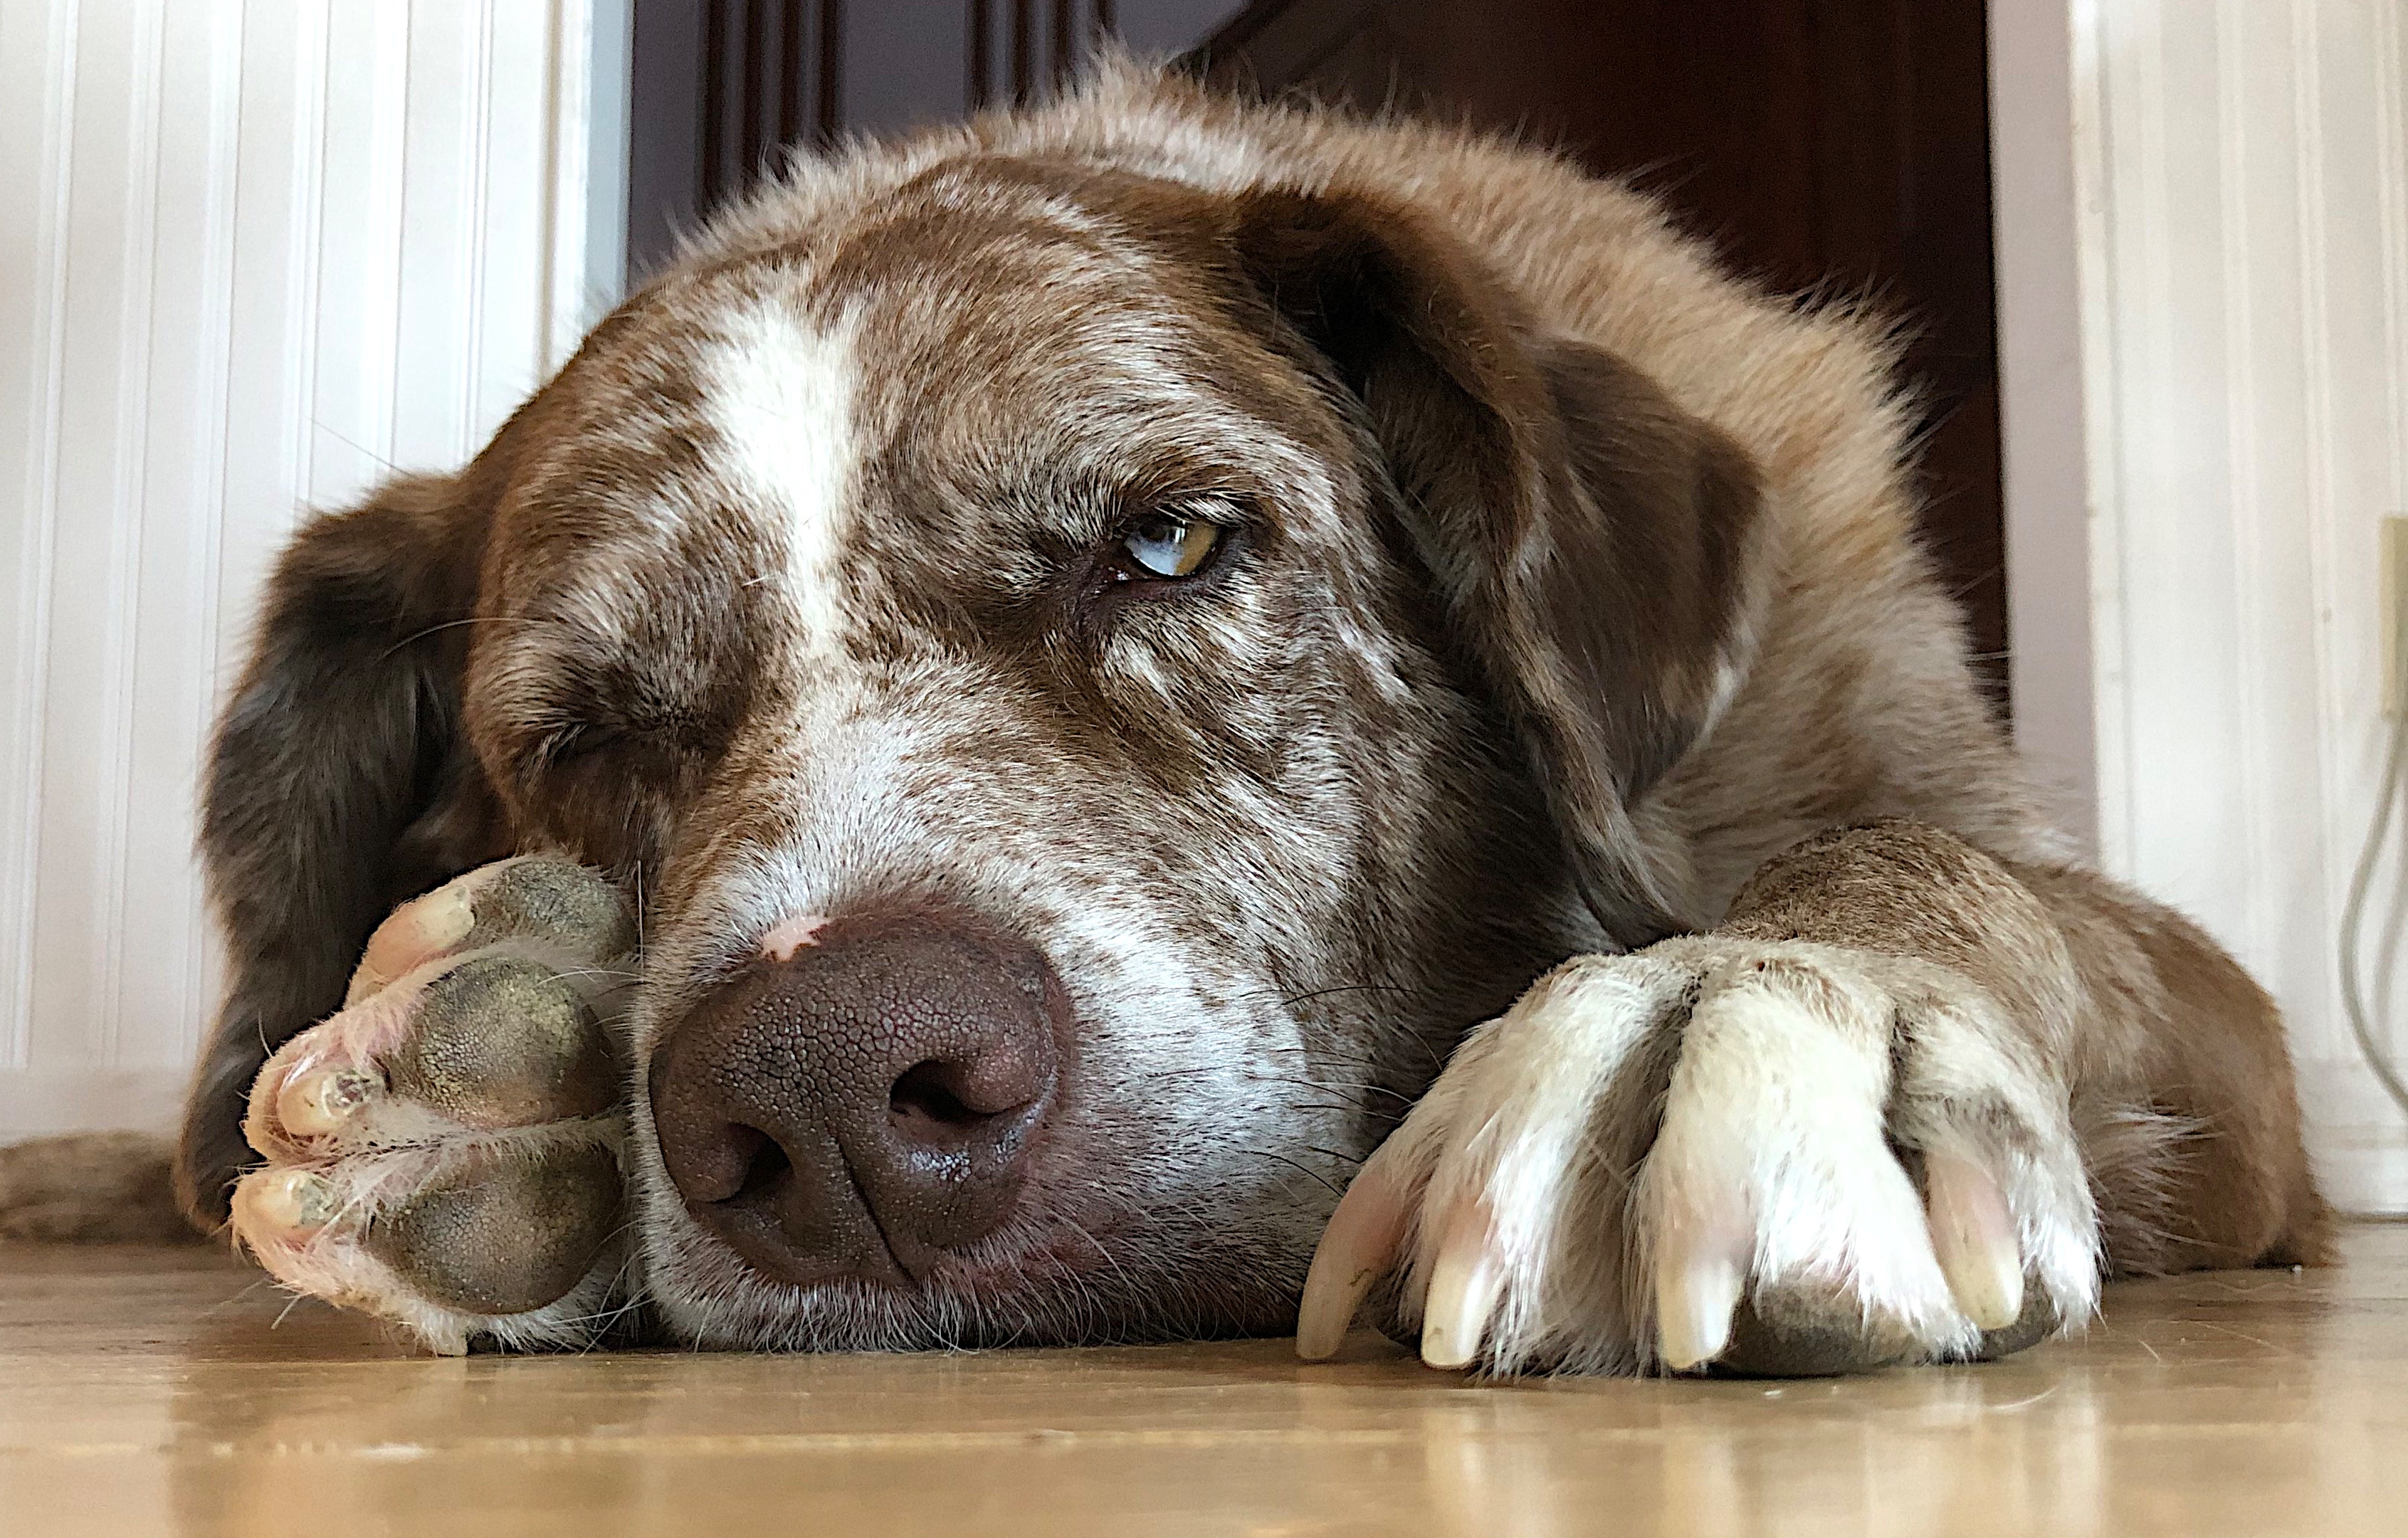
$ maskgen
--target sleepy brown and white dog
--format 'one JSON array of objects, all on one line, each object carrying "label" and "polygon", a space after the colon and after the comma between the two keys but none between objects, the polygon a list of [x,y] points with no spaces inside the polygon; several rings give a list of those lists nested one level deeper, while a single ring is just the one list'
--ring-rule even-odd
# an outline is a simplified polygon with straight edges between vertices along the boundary
[{"label": "sleepy brown and white dog", "polygon": [[1068,102],[797,165],[621,307],[460,475],[407,478],[303,532],[276,574],[254,657],[218,735],[204,842],[236,975],[189,1110],[181,1189],[292,1285],[404,1321],[438,1347],[583,1342],[630,1308],[692,1344],[800,1348],[1122,1340],[1284,1331],[1326,1356],[1363,1304],[1440,1366],[1812,1371],[1999,1354],[2089,1317],[2103,1274],[2320,1258],[2328,1217],[2310,1182],[2280,1020],[2265,995],[2190,924],[2068,862],[1970,677],[1959,620],[1916,546],[1908,425],[1884,327],[1850,309],[1805,309],[1734,281],[1647,200],[1541,154],[1449,131],[1233,103],[1122,64]]}]

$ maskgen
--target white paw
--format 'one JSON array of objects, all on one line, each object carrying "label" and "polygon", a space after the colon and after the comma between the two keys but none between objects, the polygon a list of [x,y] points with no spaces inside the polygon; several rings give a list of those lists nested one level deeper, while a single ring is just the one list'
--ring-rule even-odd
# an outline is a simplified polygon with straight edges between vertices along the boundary
[{"label": "white paw", "polygon": [[2089,1317],[2100,1275],[2096,1216],[2062,1090],[1993,1000],[1954,972],[1856,950],[1707,936],[1671,940],[1635,956],[1578,958],[1540,981],[1508,1014],[1474,1032],[1407,1120],[1364,1166],[1334,1217],[1313,1262],[1299,1318],[1298,1352],[1312,1360],[1333,1353],[1365,1297],[1384,1281],[1380,1300],[1431,1366],[1499,1370],[1685,1371],[1714,1363],[1762,1373],[1829,1372],[2004,1353]]},{"label": "white paw", "polygon": [[243,1176],[233,1196],[233,1230],[269,1272],[294,1289],[395,1319],[436,1350],[456,1355],[479,1335],[514,1346],[583,1339],[609,1301],[622,1260],[622,1071],[606,1027],[627,986],[635,934],[616,892],[588,870],[540,856],[486,866],[396,910],[372,937],[342,1011],[290,1041],[265,1064],[252,1088],[244,1135],[267,1162]]}]

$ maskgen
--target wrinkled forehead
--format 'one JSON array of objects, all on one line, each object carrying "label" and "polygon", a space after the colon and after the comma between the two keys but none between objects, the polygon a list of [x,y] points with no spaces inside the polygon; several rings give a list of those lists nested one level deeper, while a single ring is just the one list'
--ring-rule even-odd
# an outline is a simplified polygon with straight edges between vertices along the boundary
[{"label": "wrinkled forehead", "polygon": [[792,294],[741,306],[746,322],[709,354],[710,392],[739,420],[748,401],[781,394],[845,418],[860,495],[895,497],[1117,491],[1139,502],[1190,480],[1259,470],[1290,443],[1265,444],[1266,427],[1284,440],[1304,430],[1300,381],[1238,321],[1219,269],[1189,235],[1141,203],[968,174],[916,186],[830,243]]},{"label": "wrinkled forehead", "polygon": [[1130,509],[1200,491],[1283,501],[1307,494],[1340,443],[1307,382],[1241,320],[1218,266],[1171,218],[1140,200],[1063,189],[1009,166],[930,176],[797,245],[673,280],[595,371],[600,388],[565,460],[588,502],[600,482],[608,512],[548,528],[571,555],[592,544],[687,561],[697,530],[825,578],[850,551],[888,541],[907,560],[915,541],[1010,533],[1029,537],[993,543],[996,579],[1032,578],[1045,544],[1086,541]]}]

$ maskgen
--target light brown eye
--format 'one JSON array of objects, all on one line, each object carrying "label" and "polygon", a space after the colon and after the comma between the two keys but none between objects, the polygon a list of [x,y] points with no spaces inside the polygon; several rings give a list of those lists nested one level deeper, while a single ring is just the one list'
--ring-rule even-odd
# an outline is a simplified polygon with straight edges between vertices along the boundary
[{"label": "light brown eye", "polygon": [[1201,569],[1216,548],[1224,533],[1219,525],[1204,521],[1183,521],[1159,517],[1139,526],[1126,536],[1122,545],[1136,571],[1128,575],[1169,578],[1186,577]]}]

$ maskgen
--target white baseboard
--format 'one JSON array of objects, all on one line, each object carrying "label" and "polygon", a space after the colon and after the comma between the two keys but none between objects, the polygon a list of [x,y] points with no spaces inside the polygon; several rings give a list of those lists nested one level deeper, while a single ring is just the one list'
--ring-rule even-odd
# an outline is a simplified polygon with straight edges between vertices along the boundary
[{"label": "white baseboard", "polygon": [[128,1130],[166,1132],[175,1127],[189,1075],[183,1069],[102,1070],[80,1068],[49,1072],[34,1070],[0,1071],[0,1143],[73,1132]]}]

